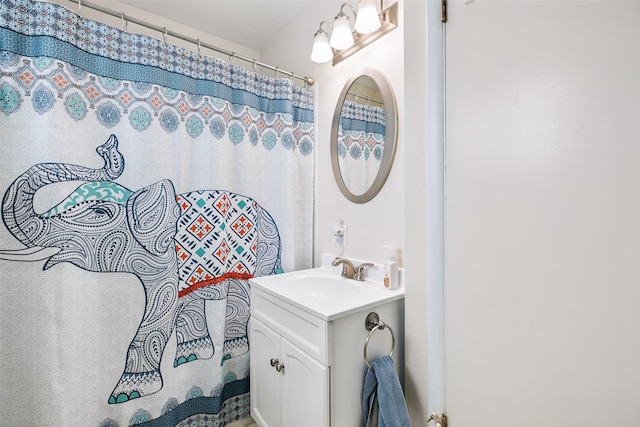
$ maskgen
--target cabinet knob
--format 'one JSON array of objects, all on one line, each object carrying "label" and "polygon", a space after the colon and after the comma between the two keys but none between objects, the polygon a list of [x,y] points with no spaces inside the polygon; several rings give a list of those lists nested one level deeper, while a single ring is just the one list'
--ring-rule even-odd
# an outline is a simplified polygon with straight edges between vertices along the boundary
[{"label": "cabinet knob", "polygon": [[274,358],[271,358],[270,363],[271,366],[275,368],[277,372],[280,372],[284,370],[284,364],[280,363],[278,359]]}]

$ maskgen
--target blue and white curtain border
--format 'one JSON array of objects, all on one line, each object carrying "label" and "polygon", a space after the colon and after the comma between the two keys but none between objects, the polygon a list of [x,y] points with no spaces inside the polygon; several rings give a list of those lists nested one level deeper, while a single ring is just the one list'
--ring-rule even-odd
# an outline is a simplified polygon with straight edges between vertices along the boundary
[{"label": "blue and white curtain border", "polygon": [[344,101],[340,116],[340,125],[344,131],[360,131],[374,134],[385,135],[385,116],[384,109],[380,107],[371,106],[351,101]]},{"label": "blue and white curtain border", "polygon": [[[298,87],[287,79],[280,79],[284,84],[276,85],[274,90],[268,90],[270,77],[255,73],[217,58],[201,55],[147,36],[126,32],[104,24],[84,18],[60,4],[26,0],[3,0],[0,4],[0,50],[7,50],[19,55],[32,57],[45,56],[76,64],[88,72],[115,79],[151,83],[163,80],[169,88],[197,95],[205,95],[220,98],[235,104],[244,104],[268,113],[290,113],[294,121],[314,122],[314,106],[313,91]],[[291,90],[286,90],[287,84],[292,86]]]}]

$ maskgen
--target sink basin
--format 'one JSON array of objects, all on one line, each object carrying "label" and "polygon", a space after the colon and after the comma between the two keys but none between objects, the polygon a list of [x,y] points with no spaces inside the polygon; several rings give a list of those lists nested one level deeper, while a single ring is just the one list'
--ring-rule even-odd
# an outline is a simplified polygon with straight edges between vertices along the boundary
[{"label": "sink basin", "polygon": [[[385,288],[382,283],[372,280],[360,281],[345,278],[340,275],[340,268],[320,267],[272,275],[251,279],[252,291],[267,296],[278,305],[281,300],[324,320],[332,320],[364,308],[404,297],[404,289],[389,290]],[[326,262],[330,265],[333,257]]]},{"label": "sink basin", "polygon": [[292,292],[297,294],[315,298],[348,298],[363,292],[363,282],[359,282],[326,272],[309,272],[307,273],[298,274],[293,277],[283,280],[283,284],[289,285]]}]

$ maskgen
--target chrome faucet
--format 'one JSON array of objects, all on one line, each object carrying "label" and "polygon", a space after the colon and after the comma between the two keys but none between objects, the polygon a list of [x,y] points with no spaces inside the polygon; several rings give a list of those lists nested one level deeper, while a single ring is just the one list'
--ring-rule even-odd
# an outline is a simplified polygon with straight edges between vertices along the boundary
[{"label": "chrome faucet", "polygon": [[359,281],[364,281],[365,277],[364,272],[365,267],[371,267],[374,265],[371,263],[364,263],[355,268],[354,264],[346,258],[338,257],[332,262],[332,266],[337,266],[341,264],[343,265],[341,276],[346,278],[353,279]]}]

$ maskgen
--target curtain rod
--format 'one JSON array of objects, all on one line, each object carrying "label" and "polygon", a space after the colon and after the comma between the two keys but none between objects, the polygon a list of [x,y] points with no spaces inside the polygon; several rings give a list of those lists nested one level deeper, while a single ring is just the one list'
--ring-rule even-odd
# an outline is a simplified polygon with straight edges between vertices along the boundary
[{"label": "curtain rod", "polygon": [[367,101],[376,103],[380,104],[384,104],[384,102],[377,99],[372,98],[368,96],[359,94],[360,93],[348,91],[347,94],[357,99],[360,98],[364,99]]},{"label": "curtain rod", "polygon": [[315,84],[315,79],[312,77],[301,76],[288,71],[282,70],[276,67],[236,54],[236,53],[184,35],[148,22],[126,15],[122,12],[118,12],[88,1],[80,0],[68,0],[78,5],[79,9],[83,6],[122,19],[126,23],[130,22],[153,30],[163,34],[166,43],[166,36],[170,36],[191,43],[199,47],[204,47],[222,54],[229,56],[230,58],[236,58],[260,67],[268,69],[276,72],[276,74],[281,73],[290,77],[298,79],[311,86]]}]

